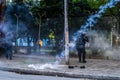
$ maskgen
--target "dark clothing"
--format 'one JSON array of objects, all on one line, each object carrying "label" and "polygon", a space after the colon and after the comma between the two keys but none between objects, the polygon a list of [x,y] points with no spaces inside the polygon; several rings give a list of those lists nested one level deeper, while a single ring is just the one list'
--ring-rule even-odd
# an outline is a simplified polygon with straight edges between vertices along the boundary
[{"label": "dark clothing", "polygon": [[3,52],[6,58],[11,60],[12,58],[12,41],[11,43],[12,39],[12,35],[11,32],[9,32],[5,33],[4,31],[0,30],[0,51],[3,55]]},{"label": "dark clothing", "polygon": [[10,44],[5,44],[5,57],[10,60],[12,59],[12,45]]},{"label": "dark clothing", "polygon": [[80,62],[86,62],[85,57],[86,59],[86,55],[85,46],[86,42],[89,42],[88,38],[85,34],[81,34],[77,40],[76,43],[76,48],[78,52],[79,63]]},{"label": "dark clothing", "polygon": [[61,54],[62,50],[63,52],[64,46],[64,41],[62,39],[57,45],[56,50],[57,48],[57,54]]}]

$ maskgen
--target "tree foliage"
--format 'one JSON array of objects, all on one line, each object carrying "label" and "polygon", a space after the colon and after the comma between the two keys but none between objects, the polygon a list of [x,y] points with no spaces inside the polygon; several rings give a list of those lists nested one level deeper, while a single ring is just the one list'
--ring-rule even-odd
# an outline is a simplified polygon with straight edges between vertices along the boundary
[{"label": "tree foliage", "polygon": [[[15,23],[16,19],[14,15],[14,14],[18,14],[19,16],[19,20],[20,20],[26,24],[28,29],[29,29],[28,33],[32,35],[31,32],[33,31],[35,35],[33,36],[36,36],[37,35],[40,21],[40,19],[42,23],[41,26],[41,33],[43,37],[48,36],[50,32],[54,32],[56,36],[58,36],[62,35],[64,28],[64,4],[63,0],[41,0],[37,2],[34,2],[34,0],[14,0],[12,9],[11,13],[10,13],[13,17]],[[81,24],[84,24],[86,18],[90,16],[91,14],[95,14],[99,9],[100,6],[105,4],[110,0],[67,0],[68,2],[68,14],[69,26],[70,30],[75,30],[79,29]],[[107,15],[112,16],[119,16],[119,3],[116,7],[109,9],[108,8],[104,15],[105,16]],[[77,20],[81,20],[77,18],[82,18],[80,17],[85,17],[83,21],[79,21]],[[74,21],[74,26],[73,24]],[[21,9],[18,9],[19,8]],[[104,26],[103,27],[104,29]],[[47,33],[44,33],[45,32]]]},{"label": "tree foliage", "polygon": [[[17,24],[18,26],[18,30],[17,35],[18,33],[18,38],[21,37],[25,37],[29,36],[30,37],[34,37],[34,39],[36,39],[35,35],[36,37],[36,32],[37,30],[33,22],[33,18],[30,12],[28,7],[26,5],[22,0],[18,1],[19,0],[14,0],[13,3],[12,3],[8,5],[7,4],[7,9],[6,14],[7,12],[6,17],[7,21],[10,21],[13,26],[11,27],[14,27],[13,30],[16,34]],[[18,20],[18,24],[17,22]]]}]

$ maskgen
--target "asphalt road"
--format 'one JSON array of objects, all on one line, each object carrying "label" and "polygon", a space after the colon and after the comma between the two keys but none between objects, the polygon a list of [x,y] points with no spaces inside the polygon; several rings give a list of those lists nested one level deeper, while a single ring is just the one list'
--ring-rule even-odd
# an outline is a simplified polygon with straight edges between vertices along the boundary
[{"label": "asphalt road", "polygon": [[12,72],[0,71],[0,80],[91,80],[89,79],[82,79],[78,78],[80,79],[76,78],[68,78],[62,77],[52,76],[48,76],[34,75],[27,75],[14,73]]}]

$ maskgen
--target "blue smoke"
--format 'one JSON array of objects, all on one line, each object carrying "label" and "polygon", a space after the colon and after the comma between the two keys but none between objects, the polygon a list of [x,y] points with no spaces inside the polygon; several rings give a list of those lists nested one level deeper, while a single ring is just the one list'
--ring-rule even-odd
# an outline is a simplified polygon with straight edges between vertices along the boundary
[{"label": "blue smoke", "polygon": [[109,2],[104,5],[99,7],[100,10],[98,11],[99,12],[94,15],[92,15],[88,18],[86,23],[84,24],[86,25],[82,25],[81,28],[81,29],[85,29],[89,27],[90,26],[95,26],[93,25],[97,23],[96,19],[100,18],[102,15],[106,10],[106,9],[111,8],[113,8],[119,1],[120,3],[120,0],[110,0]]},{"label": "blue smoke", "polygon": [[89,29],[89,27],[93,27],[95,23],[96,24],[97,23],[97,19],[99,19],[106,10],[106,9],[111,8],[113,8],[119,1],[120,3],[120,0],[110,0],[109,2],[104,5],[99,7],[99,11],[95,14],[90,16],[87,20],[85,24],[86,25],[82,25],[80,30],[79,30],[73,35],[73,39],[74,43],[77,39],[77,38],[81,33],[82,32],[90,30]]}]

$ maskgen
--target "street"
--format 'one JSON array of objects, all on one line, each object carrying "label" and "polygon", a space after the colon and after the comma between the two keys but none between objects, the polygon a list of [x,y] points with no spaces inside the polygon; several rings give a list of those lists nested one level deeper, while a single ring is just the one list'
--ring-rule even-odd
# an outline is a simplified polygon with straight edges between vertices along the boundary
[{"label": "street", "polygon": [[2,71],[0,71],[0,80],[89,80],[91,79],[87,79],[73,78],[68,78],[62,77],[52,76],[48,76],[34,75],[30,75],[18,74],[10,72]]}]

